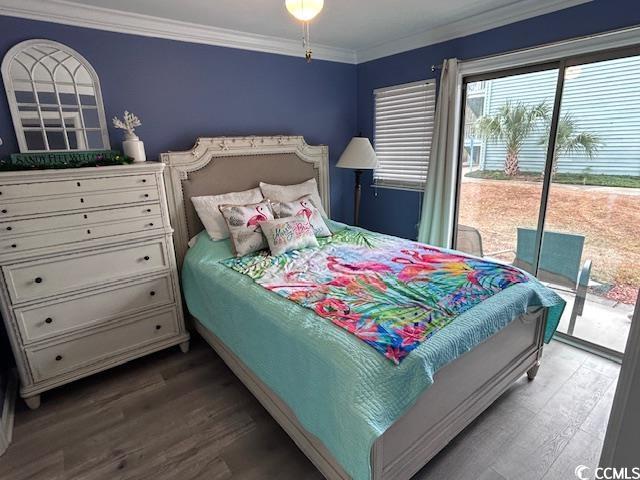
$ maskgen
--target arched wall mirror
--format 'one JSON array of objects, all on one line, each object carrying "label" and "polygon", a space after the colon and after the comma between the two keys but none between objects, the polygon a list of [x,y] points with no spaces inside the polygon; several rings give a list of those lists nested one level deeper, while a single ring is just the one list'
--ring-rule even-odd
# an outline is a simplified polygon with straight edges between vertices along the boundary
[{"label": "arched wall mirror", "polygon": [[8,51],[2,62],[2,74],[19,146],[21,152],[99,150],[110,149],[104,109],[99,82],[96,72],[85,58],[71,48],[57,42],[46,40],[28,40],[18,44]]}]

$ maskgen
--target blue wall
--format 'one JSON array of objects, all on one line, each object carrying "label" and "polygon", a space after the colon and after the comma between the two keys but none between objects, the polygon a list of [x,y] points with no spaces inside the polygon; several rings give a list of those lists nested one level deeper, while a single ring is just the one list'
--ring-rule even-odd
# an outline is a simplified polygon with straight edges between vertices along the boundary
[{"label": "blue wall", "polygon": [[[358,132],[373,138],[373,89],[433,77],[430,66],[450,57],[468,59],[633,25],[640,24],[640,2],[636,0],[596,0],[589,3],[473,35],[395,55],[356,66],[316,60],[310,66],[299,58],[135,36],[0,16],[0,55],[19,41],[39,37],[60,41],[80,51],[93,65],[99,73],[108,119],[127,108],[140,115],[145,124],[138,130],[151,159],[163,151],[189,148],[197,136],[261,134],[302,134],[311,144],[328,143],[333,166],[352,135]],[[361,220],[365,227],[409,238],[416,237],[421,197],[420,193],[382,189],[375,194],[370,173],[364,180]],[[332,214],[338,220],[352,220],[352,172],[332,168]],[[0,135],[6,144],[0,147],[0,157],[18,150],[4,94],[0,94]],[[113,147],[119,147],[121,134],[111,129],[110,134]]]},{"label": "blue wall", "polygon": [[[430,69],[431,64],[441,64],[444,58],[470,59],[615,29],[640,24],[640,0],[596,0],[589,3],[480,33],[376,60],[358,65],[358,131],[373,139],[373,89],[382,87],[434,77]],[[383,189],[377,189],[377,196],[371,187],[372,177],[370,173],[364,180],[361,219],[363,226],[370,229],[408,238],[416,238],[421,199],[421,193]]]},{"label": "blue wall", "polygon": [[[303,135],[309,144],[328,144],[332,166],[356,131],[356,66],[316,60],[308,64],[301,58],[122,34],[0,16],[0,59],[15,43],[32,38],[44,38],[59,41],[75,49],[88,59],[99,75],[108,120],[126,109],[139,115],[144,125],[137,130],[146,147],[148,158],[157,158],[162,151],[189,149],[198,136],[269,134]],[[339,220],[350,220],[352,213],[352,177],[347,172],[332,168],[332,215]],[[0,148],[0,157],[18,151],[17,144],[5,95],[0,92],[0,136],[5,142]],[[122,133],[110,127],[111,146],[120,150]]]}]

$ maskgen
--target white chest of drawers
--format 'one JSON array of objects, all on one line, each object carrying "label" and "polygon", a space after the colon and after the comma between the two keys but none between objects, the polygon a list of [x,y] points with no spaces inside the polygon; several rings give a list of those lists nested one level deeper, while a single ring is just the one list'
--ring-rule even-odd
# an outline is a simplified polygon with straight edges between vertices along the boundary
[{"label": "white chest of drawers", "polygon": [[41,392],[161,349],[178,344],[187,352],[189,337],[184,325],[176,264],[162,177],[164,164],[151,162],[138,165],[0,173],[0,304],[2,315],[18,367],[21,384],[20,393],[31,408],[38,408]]}]

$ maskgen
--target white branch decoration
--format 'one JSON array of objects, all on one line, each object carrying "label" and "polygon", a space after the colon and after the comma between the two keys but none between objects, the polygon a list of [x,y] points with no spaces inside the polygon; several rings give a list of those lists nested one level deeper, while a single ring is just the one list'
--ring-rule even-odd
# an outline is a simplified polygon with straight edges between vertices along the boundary
[{"label": "white branch decoration", "polygon": [[128,135],[134,135],[135,128],[142,125],[140,120],[137,116],[125,110],[123,120],[121,120],[117,117],[113,117],[113,124],[115,128],[122,129],[126,131]]}]

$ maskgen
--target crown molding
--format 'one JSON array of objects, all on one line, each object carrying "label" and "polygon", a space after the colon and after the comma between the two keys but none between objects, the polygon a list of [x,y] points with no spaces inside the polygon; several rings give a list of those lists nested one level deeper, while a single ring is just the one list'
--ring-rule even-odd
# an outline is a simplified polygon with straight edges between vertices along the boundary
[{"label": "crown molding", "polygon": [[[10,16],[129,34],[248,50],[299,57],[304,56],[300,41],[209,26],[70,2],[66,0],[0,0],[0,15]],[[314,59],[353,64],[361,63],[469,35],[588,2],[593,0],[522,0],[514,4],[499,8],[389,42],[357,51],[343,48],[314,44]]]},{"label": "crown molding", "polygon": [[[303,57],[303,49],[299,41],[220,28],[173,20],[164,18],[85,5],[62,0],[0,0],[0,15],[10,16],[129,34],[203,44],[293,56]],[[356,52],[352,50],[317,44],[313,44],[314,59],[356,64]]]},{"label": "crown molding", "polygon": [[357,51],[357,63],[362,63],[392,55],[474,34],[534,17],[586,3],[593,0],[522,0],[517,3],[487,11],[483,13],[421,32],[375,46]]}]

